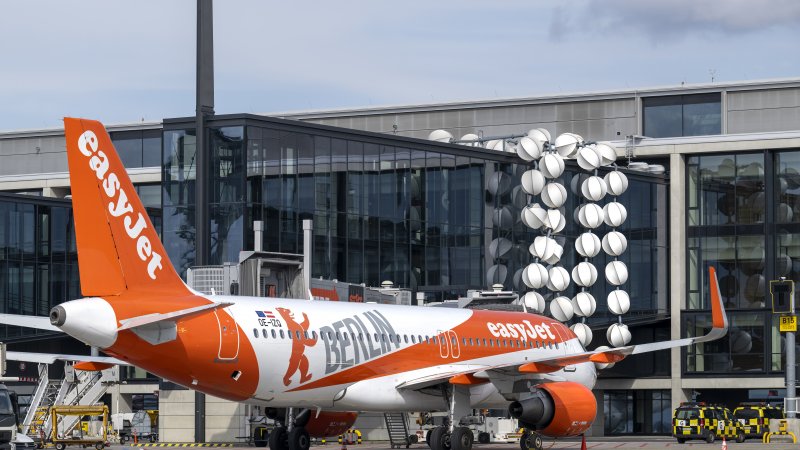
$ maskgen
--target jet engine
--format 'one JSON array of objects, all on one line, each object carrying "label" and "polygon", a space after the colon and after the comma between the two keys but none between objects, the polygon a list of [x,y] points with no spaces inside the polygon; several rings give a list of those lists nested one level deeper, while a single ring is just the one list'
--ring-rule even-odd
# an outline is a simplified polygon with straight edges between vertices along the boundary
[{"label": "jet engine", "polygon": [[586,431],[592,424],[596,416],[597,408],[595,397],[591,390],[581,384],[573,382],[553,382],[538,385],[529,398],[513,402],[509,406],[509,412],[511,416],[518,419],[522,427],[533,429],[546,436],[557,437],[577,436]]}]

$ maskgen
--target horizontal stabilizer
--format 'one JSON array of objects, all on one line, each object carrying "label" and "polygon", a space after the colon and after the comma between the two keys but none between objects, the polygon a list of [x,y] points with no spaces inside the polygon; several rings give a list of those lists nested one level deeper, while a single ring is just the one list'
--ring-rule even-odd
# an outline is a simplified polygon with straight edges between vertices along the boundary
[{"label": "horizontal stabilizer", "polygon": [[58,328],[50,323],[49,317],[20,315],[16,314],[0,314],[0,324],[9,325],[55,332],[63,332]]},{"label": "horizontal stabilizer", "polygon": [[111,357],[92,356],[82,355],[56,354],[45,353],[23,352],[9,351],[5,354],[7,360],[28,362],[35,363],[52,364],[57,361],[74,361],[100,363],[104,364],[123,365],[131,365],[124,361]]},{"label": "horizontal stabilizer", "polygon": [[165,321],[173,321],[179,318],[183,318],[204,312],[226,307],[234,304],[230,302],[221,302],[219,303],[212,303],[191,308],[165,313],[156,313],[144,315],[120,321],[121,325],[117,331],[121,331]]}]

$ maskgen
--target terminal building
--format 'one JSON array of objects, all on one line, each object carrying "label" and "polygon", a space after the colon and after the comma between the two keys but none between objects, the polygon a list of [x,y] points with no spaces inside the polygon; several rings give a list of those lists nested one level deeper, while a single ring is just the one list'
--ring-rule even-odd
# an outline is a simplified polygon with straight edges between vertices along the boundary
[{"label": "terminal building", "polygon": [[[668,87],[515,99],[268,115],[234,114],[209,119],[210,177],[209,229],[210,264],[239,261],[239,252],[255,248],[254,221],[263,221],[263,251],[303,253],[303,219],[313,219],[311,276],[376,286],[389,279],[424,302],[446,301],[497,283],[521,293],[525,288],[514,275],[531,260],[526,248],[536,235],[515,220],[524,203],[515,190],[526,164],[514,153],[425,140],[433,130],[444,129],[457,137],[470,133],[486,136],[516,135],[541,126],[555,136],[570,131],[593,141],[612,141],[617,150],[618,164],[632,183],[620,201],[628,207],[628,220],[621,230],[630,240],[623,260],[632,271],[626,287],[634,305],[626,316],[635,344],[703,334],[709,315],[706,268],[716,266],[731,326],[728,336],[716,342],[631,358],[602,373],[596,391],[599,415],[593,430],[594,435],[670,434],[672,409],[683,401],[694,399],[735,406],[740,401],[777,401],[783,397],[785,347],[771,308],[768,281],[782,277],[800,280],[800,182],[800,79]],[[63,129],[0,132],[0,280],[1,312],[46,315],[52,306],[80,295],[71,218]],[[183,276],[195,263],[195,118],[172,118],[157,122],[107,127],[176,268]],[[179,396],[178,390],[134,369],[125,369],[113,394],[119,412],[159,400],[154,392]],[[16,346],[39,351],[86,352],[78,343],[8,327],[0,338]],[[592,288],[600,305],[588,325],[602,331],[616,319],[604,307],[604,285]],[[209,418],[204,425],[208,441],[242,434],[217,430]],[[513,243],[503,252],[491,244],[501,237]],[[32,368],[9,365],[9,372],[30,375]],[[579,169],[568,163],[565,184]],[[576,262],[569,244],[564,266]],[[570,238],[580,233],[568,225],[564,233]],[[601,331],[591,346],[606,344]]]}]

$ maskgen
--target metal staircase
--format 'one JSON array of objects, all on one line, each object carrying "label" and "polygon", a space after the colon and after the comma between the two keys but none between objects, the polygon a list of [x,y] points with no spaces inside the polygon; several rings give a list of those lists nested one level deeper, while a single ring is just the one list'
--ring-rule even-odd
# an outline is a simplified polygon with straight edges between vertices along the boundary
[{"label": "metal staircase", "polygon": [[[49,380],[48,375],[48,366],[44,364],[39,364],[40,381],[33,396],[24,420],[22,424],[22,433],[30,435],[50,435],[52,431],[50,408],[55,405],[95,405],[105,393],[110,385],[118,382],[118,371],[116,367],[102,371],[76,371],[72,365],[67,363],[64,370],[65,376],[63,380]],[[76,425],[79,417],[73,416],[69,416],[57,424],[59,429],[66,432]]]},{"label": "metal staircase", "polygon": [[390,442],[392,449],[404,447],[408,449],[411,443],[408,432],[408,417],[406,413],[396,412],[398,413],[384,413],[385,420]]}]

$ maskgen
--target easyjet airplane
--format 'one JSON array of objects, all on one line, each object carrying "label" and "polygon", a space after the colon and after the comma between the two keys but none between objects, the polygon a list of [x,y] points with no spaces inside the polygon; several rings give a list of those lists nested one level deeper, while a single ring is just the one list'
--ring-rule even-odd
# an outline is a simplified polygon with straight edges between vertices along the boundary
[{"label": "easyjet airplane", "polygon": [[728,326],[713,267],[710,271],[713,326],[706,336],[594,351],[586,350],[568,327],[547,317],[526,313],[230,296],[203,295],[187,287],[175,271],[101,122],[66,118],[65,129],[83,299],[69,301],[53,308],[49,318],[3,315],[1,323],[61,331],[111,356],[103,357],[9,353],[9,359],[49,361],[56,359],[79,360],[78,368],[97,371],[111,364],[130,364],[184,386],[222,398],[264,406],[281,424],[269,435],[270,450],[308,450],[310,435],[337,435],[352,424],[358,411],[448,411],[450,425],[434,428],[428,435],[431,450],[471,450],[474,434],[458,422],[475,408],[507,408],[529,432],[522,441],[522,449],[541,448],[541,435],[556,437],[581,435],[590,427],[597,413],[595,398],[591,391],[596,381],[595,363],[612,363],[631,355],[718,339],[726,334]]}]

